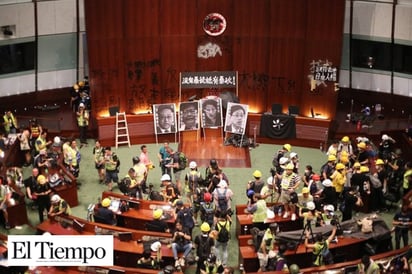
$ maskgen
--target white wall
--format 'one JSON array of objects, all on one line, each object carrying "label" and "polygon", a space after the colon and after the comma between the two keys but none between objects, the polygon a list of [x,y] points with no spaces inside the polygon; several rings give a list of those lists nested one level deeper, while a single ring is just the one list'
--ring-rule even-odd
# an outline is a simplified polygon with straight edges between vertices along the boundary
[{"label": "white wall", "polygon": [[[390,42],[391,36],[392,14],[392,6],[393,0],[379,1],[380,2],[370,1],[355,1],[353,4],[352,34],[356,37],[369,40]],[[352,71],[352,85],[349,82],[350,79],[348,70],[340,70],[339,82],[341,87],[352,87],[352,89],[368,90],[385,93],[390,93],[391,89],[391,81],[390,72],[353,68]],[[412,45],[412,0],[399,0],[395,15],[395,43]],[[396,74],[393,80],[393,90],[394,94],[405,96],[412,97],[412,75]],[[344,33],[350,34],[350,1],[346,0],[346,10],[344,28]],[[348,53],[346,58],[349,58]]]},{"label": "white wall", "polygon": [[[77,29],[76,4],[77,0],[55,0],[53,1],[40,1],[37,3],[38,23],[37,21],[38,28],[39,40],[43,36],[47,37],[52,40],[54,35],[76,33]],[[35,37],[34,4],[30,1],[22,1],[0,0],[0,26],[9,25],[16,25],[16,33],[9,39],[0,41],[3,45],[17,43],[22,38],[34,41]],[[34,71],[23,72],[0,76],[0,96],[6,96],[35,91],[35,76]],[[74,68],[68,69],[51,69],[37,74],[38,90],[44,90],[71,86],[77,81],[77,71],[74,64]],[[85,72],[85,66],[83,54],[84,44],[84,39],[80,38],[78,56],[74,58],[79,60],[79,80],[83,79]],[[79,0],[79,26],[83,35],[85,32],[84,0]],[[64,51],[58,54],[65,55]],[[54,51],[50,54],[56,54]]]}]

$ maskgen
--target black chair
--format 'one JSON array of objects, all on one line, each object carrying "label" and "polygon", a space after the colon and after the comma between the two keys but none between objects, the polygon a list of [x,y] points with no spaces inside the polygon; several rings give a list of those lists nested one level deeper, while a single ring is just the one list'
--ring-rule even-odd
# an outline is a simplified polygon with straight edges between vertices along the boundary
[{"label": "black chair", "polygon": [[283,108],[282,104],[277,103],[273,103],[275,104],[272,104],[272,115],[275,115],[282,114],[282,108]]},{"label": "black chair", "polygon": [[299,114],[299,108],[298,106],[290,105],[288,108],[288,114],[294,116],[298,116]]},{"label": "black chair", "polygon": [[109,107],[109,112],[110,116],[116,116],[116,113],[118,113],[120,108],[118,107],[120,106],[113,106]]},{"label": "black chair", "polygon": [[113,225],[107,221],[103,218],[97,215],[93,215],[94,222],[99,223],[111,225]]}]

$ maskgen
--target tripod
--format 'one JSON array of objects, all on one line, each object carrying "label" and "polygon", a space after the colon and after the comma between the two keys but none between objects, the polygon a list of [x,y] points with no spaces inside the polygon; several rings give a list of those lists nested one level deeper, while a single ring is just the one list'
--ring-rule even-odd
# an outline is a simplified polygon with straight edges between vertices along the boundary
[{"label": "tripod", "polygon": [[306,220],[306,223],[303,229],[301,234],[297,245],[296,244],[295,254],[296,254],[299,244],[301,243],[306,231],[308,230],[310,232],[310,236],[312,241],[314,240],[314,236],[311,224],[311,220]]}]

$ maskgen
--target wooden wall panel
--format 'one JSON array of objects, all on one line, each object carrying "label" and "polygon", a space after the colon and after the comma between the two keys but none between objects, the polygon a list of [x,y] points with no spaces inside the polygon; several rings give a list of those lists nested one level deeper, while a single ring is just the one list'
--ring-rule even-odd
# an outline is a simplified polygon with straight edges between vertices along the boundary
[{"label": "wooden wall panel", "polygon": [[301,66],[304,59],[305,35],[306,31],[305,18],[307,1],[292,0],[290,1],[272,1],[270,7],[271,19],[270,23],[271,27],[270,36],[270,48],[269,59],[271,60],[268,72],[271,80],[268,93],[267,108],[271,109],[271,103],[282,103],[284,112],[287,112],[288,105],[294,105],[298,104],[299,95],[301,91],[301,81],[302,70]]},{"label": "wooden wall panel", "polygon": [[[300,105],[302,115],[307,113],[311,106],[318,112],[335,113],[336,94],[332,92],[333,84],[325,91],[315,95],[309,92],[308,72],[310,61],[317,59],[328,59],[339,67],[343,27],[344,0],[315,0],[311,1],[291,0],[276,1],[266,0],[183,0],[178,3],[171,0],[121,0],[117,1],[105,0],[85,0],[90,70],[90,82],[93,91],[104,96],[93,96],[93,102],[97,115],[101,115],[111,104],[119,104],[122,110],[132,113],[150,111],[151,104],[171,102],[178,103],[179,73],[185,71],[239,70],[239,95],[241,103],[249,104],[251,111],[259,113],[269,111],[273,102],[283,103],[285,112],[288,105]],[[220,13],[227,19],[227,28],[222,35],[213,37],[203,33],[202,24],[206,15],[215,12]],[[204,58],[198,57],[198,50],[203,46],[220,49],[215,55]],[[195,94],[202,96],[216,92],[212,90],[186,90],[183,100]]]},{"label": "wooden wall panel", "polygon": [[310,65],[313,61],[321,60],[330,62],[339,70],[341,57],[341,51],[343,35],[339,30],[343,29],[344,15],[342,11],[345,7],[345,1],[330,1],[314,0],[307,8],[307,36],[305,48],[305,59],[302,65],[305,69],[302,81],[303,87],[301,95],[301,110],[303,114],[309,114],[312,106],[315,110],[315,112],[320,113],[329,119],[333,119],[336,112],[336,106],[338,94],[334,91],[334,82],[326,82],[327,87],[323,86],[319,86],[314,92],[311,92],[308,77]]}]

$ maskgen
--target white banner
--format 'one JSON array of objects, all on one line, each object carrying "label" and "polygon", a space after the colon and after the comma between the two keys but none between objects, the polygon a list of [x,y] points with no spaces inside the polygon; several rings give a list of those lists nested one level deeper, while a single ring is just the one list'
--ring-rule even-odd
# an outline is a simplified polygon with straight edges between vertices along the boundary
[{"label": "white banner", "polygon": [[8,265],[11,266],[113,266],[113,235],[66,235],[62,236],[58,235],[8,235]]}]

